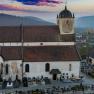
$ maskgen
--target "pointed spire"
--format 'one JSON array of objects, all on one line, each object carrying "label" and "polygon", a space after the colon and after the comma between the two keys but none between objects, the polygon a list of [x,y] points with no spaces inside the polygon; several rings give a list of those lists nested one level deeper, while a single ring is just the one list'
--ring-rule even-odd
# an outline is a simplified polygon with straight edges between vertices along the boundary
[{"label": "pointed spire", "polygon": [[67,0],[65,2],[65,10],[67,10],[67,2],[68,4]]},{"label": "pointed spire", "polygon": [[67,6],[65,4],[65,10],[67,10]]}]

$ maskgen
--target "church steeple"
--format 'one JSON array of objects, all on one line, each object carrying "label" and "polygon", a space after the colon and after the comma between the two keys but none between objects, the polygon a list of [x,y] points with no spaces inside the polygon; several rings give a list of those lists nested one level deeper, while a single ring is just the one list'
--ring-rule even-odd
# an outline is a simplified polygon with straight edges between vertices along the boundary
[{"label": "church steeple", "polygon": [[[74,17],[76,17],[74,16],[74,13],[72,13],[70,10],[68,10],[67,6],[65,5],[65,7],[64,10],[61,11],[59,14],[58,18],[57,18],[57,22],[59,26],[60,34],[66,36],[65,38],[63,37],[66,41],[74,40]],[[69,36],[73,36],[70,38],[70,40],[68,39],[69,38]],[[67,37],[68,36],[68,37]],[[65,39],[66,38],[66,39]]]}]

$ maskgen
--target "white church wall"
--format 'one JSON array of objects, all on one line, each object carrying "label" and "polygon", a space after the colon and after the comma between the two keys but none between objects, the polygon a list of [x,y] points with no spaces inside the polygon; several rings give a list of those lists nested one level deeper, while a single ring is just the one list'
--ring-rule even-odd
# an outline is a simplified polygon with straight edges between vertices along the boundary
[{"label": "white church wall", "polygon": [[[70,45],[75,45],[75,42],[24,42],[23,45],[24,46],[58,46],[67,45],[65,46]],[[20,42],[3,42],[5,43],[0,43],[0,46],[22,46],[22,43]],[[41,44],[42,44],[43,45],[41,45]]]},{"label": "white church wall", "polygon": [[[71,77],[73,73],[75,75],[73,76],[79,77],[80,67],[80,62],[78,61],[63,61],[65,62],[60,62],[54,63],[56,62],[51,63],[51,69],[57,68],[56,69],[58,68],[61,72],[62,74],[65,73],[65,77],[68,72],[68,76]],[[69,69],[69,64],[71,64],[71,72]]]},{"label": "white church wall", "polygon": [[[29,62],[25,62],[24,64],[24,68],[25,76],[28,77],[32,77],[30,78],[35,77],[39,77],[37,76],[41,77],[42,75],[46,77],[50,76],[49,75],[48,72],[45,72],[45,64],[48,62],[31,62],[33,63]],[[30,68],[30,72],[25,72],[25,64],[29,64]]]},{"label": "white church wall", "polygon": [[[66,61],[62,61],[64,62],[31,62],[33,63],[29,62],[24,62],[24,68],[25,76],[33,78],[31,77],[38,77],[39,75],[39,77],[43,75],[45,77],[53,78],[52,77],[52,75],[47,72],[45,72],[45,64],[48,63],[50,64],[50,70],[53,69],[59,69],[63,75],[64,72],[65,74],[68,73],[68,76],[71,77],[72,75],[72,73],[75,77],[79,77],[80,67],[80,61],[68,61],[70,62]],[[30,72],[27,72],[26,74],[25,69],[25,64],[29,64],[30,68]],[[69,64],[71,64],[72,68],[70,72],[69,70]]]},{"label": "white church wall", "polygon": [[[40,77],[42,76],[52,78],[52,76],[49,72],[45,72],[45,64],[48,63],[50,64],[50,72],[52,68],[53,69],[59,69],[61,72],[63,76],[63,72],[65,74],[64,77],[68,76],[71,77],[72,75],[72,73],[75,77],[79,77],[80,67],[80,61],[62,61],[60,62],[24,62],[23,65],[24,63],[23,68],[23,75],[26,77],[31,77],[29,78],[36,77]],[[15,80],[16,75],[18,75],[18,76],[21,80],[22,76],[22,68],[21,63],[22,65],[22,60],[11,60],[3,62],[4,67],[3,68],[3,78],[9,79],[7,78],[11,77],[13,81],[14,80]],[[9,65],[9,69],[8,67],[9,71],[7,75],[6,76],[5,65],[7,64]],[[29,68],[30,70],[29,72],[25,72],[25,65],[28,64],[29,64]],[[71,68],[72,68],[70,72],[69,69],[69,64],[71,64]],[[60,76],[59,74],[58,77]],[[67,74],[69,75],[66,75]]]},{"label": "white church wall", "polygon": [[1,74],[3,70],[2,66],[3,68],[3,63],[4,61],[1,55],[0,57],[0,72]]},{"label": "white church wall", "polygon": [[[22,77],[22,68],[21,63],[22,65],[22,60],[10,60],[6,61],[2,64],[4,65],[3,70],[3,78],[6,78],[8,80],[10,76],[12,79],[12,81],[13,79],[14,81],[17,74],[20,80]],[[5,68],[6,64],[8,64],[8,74],[6,74],[6,70],[5,72],[6,68],[6,66]]]},{"label": "white church wall", "polygon": [[0,64],[4,62],[4,61],[1,55],[0,57]]},{"label": "white church wall", "polygon": [[[75,42],[31,42],[32,43],[28,42],[26,42],[25,41],[24,46],[61,46],[64,45],[62,46],[67,45],[65,46],[70,45],[75,45]],[[42,43],[42,45],[40,44]]]}]

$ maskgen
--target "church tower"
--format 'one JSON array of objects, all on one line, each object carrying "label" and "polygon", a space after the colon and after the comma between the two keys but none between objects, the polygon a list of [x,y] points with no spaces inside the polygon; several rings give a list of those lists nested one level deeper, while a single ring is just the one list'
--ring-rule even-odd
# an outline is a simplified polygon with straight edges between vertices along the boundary
[{"label": "church tower", "polygon": [[[63,38],[64,35],[66,37],[64,38],[66,42],[67,41],[72,41],[70,40],[66,40],[65,38],[67,38],[72,37],[69,39],[73,39],[74,37],[74,17],[75,19],[74,14],[71,13],[67,8],[67,6],[65,6],[65,9],[58,14],[60,15],[57,15],[57,23],[59,27],[60,33],[60,34]],[[62,39],[61,38],[61,40],[62,40]],[[63,40],[63,41],[64,41],[64,40]]]}]

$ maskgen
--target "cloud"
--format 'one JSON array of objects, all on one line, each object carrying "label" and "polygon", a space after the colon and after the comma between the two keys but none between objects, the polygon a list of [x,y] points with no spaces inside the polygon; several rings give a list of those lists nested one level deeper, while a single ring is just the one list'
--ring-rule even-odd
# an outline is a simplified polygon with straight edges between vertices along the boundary
[{"label": "cloud", "polygon": [[[50,0],[0,0],[0,10],[1,10],[5,11],[4,10],[10,11],[8,10],[13,11],[14,11],[18,12],[16,11],[22,12],[20,11],[25,12],[29,12],[27,13],[28,15],[30,11],[31,14],[31,12],[35,12],[39,13],[40,12],[45,12],[43,13],[47,12],[51,12],[49,13],[54,12],[60,12],[63,8],[64,10],[64,7],[65,3],[64,5],[65,0],[52,0],[54,1]],[[93,6],[94,0],[86,0],[88,1],[84,0],[69,0],[67,6],[69,10],[75,13],[81,13],[81,14],[83,13],[94,14],[94,4]],[[64,3],[58,3],[56,2],[61,2],[61,1]]]},{"label": "cloud", "polygon": [[22,10],[23,9],[19,8],[9,5],[4,5],[0,4],[0,10],[12,10],[19,11],[17,10],[22,11]]},{"label": "cloud", "polygon": [[25,5],[31,5],[44,6],[54,6],[54,5],[62,3],[60,0],[17,0],[15,1],[20,2]]},{"label": "cloud", "polygon": [[40,10],[36,10],[38,9],[34,10],[33,11],[33,7],[32,9],[28,7],[29,8],[19,7],[21,6],[17,7],[12,5],[4,5],[0,4],[0,10],[5,11],[13,11],[17,12],[15,11],[24,12],[30,13],[28,12],[39,13],[54,13],[54,11],[48,11],[42,10],[43,11]]},{"label": "cloud", "polygon": [[[54,12],[58,10],[58,6],[59,8],[62,3],[59,4],[59,3],[56,5],[57,0],[56,2],[53,2],[56,4],[51,3],[49,4],[45,2],[39,2],[38,4],[32,5],[23,4],[21,0],[15,0],[17,1],[13,0],[6,0],[6,3],[4,0],[4,2],[1,0],[0,1],[0,10],[8,10],[13,11],[11,10],[20,11],[30,12],[33,11],[39,11],[40,12],[41,11],[46,12],[44,11],[49,12]],[[41,0],[41,1],[42,1],[43,0]],[[11,1],[11,2],[10,3],[10,1]],[[47,2],[48,2],[48,1],[47,0]],[[50,2],[50,1],[49,0],[49,2]],[[52,1],[51,0],[51,2],[52,2]]]}]

